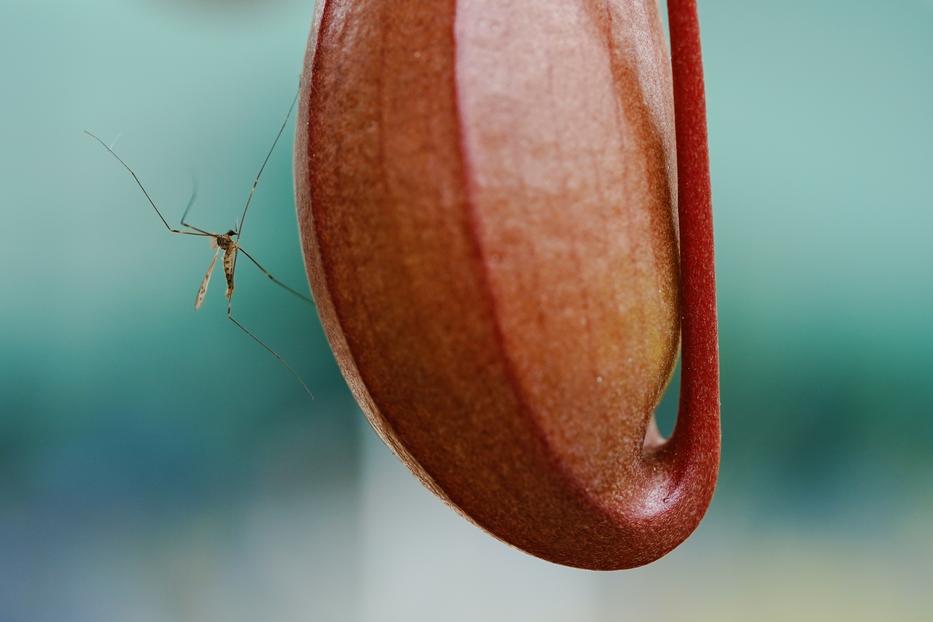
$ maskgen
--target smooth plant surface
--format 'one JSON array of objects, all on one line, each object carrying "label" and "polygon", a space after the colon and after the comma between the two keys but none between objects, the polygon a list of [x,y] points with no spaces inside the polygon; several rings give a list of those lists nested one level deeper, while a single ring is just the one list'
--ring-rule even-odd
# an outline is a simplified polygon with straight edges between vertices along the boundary
[{"label": "smooth plant surface", "polygon": [[[717,339],[704,98],[695,4],[671,2],[672,67],[655,3],[643,0],[400,3],[331,0],[319,4],[306,62],[295,153],[297,203],[308,270],[322,321],[347,381],[377,431],[425,485],[493,535],[541,557],[567,565],[605,569],[639,566],[668,552],[694,530],[712,495],[719,459]],[[659,436],[652,416],[673,369],[682,333],[684,345],[682,408],[678,426],[670,442]]]}]

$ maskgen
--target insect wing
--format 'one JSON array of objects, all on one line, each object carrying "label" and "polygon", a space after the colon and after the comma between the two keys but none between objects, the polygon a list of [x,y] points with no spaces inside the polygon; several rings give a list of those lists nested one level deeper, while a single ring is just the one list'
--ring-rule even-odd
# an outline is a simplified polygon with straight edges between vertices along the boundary
[{"label": "insect wing", "polygon": [[219,247],[215,252],[204,277],[201,283],[196,297],[195,306],[195,310],[200,309],[206,295],[213,271],[215,267],[218,256],[220,252]]}]

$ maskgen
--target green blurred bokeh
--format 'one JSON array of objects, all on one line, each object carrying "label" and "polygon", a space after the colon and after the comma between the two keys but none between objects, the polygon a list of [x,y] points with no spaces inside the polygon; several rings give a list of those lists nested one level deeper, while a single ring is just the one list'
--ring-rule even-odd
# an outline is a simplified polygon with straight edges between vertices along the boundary
[{"label": "green blurred bokeh", "polygon": [[[237,301],[240,318],[295,365],[317,396],[312,403],[279,364],[225,321],[219,280],[199,314],[191,310],[195,291],[212,252],[205,241],[168,236],[127,174],[81,131],[89,128],[116,145],[172,221],[182,212],[195,173],[202,189],[192,220],[209,228],[229,228],[297,86],[313,2],[4,1],[0,5],[0,182],[0,409],[0,621],[143,620],[515,620],[726,619],[925,620],[933,608],[933,380],[933,254],[930,186],[933,138],[933,4],[929,0],[831,3],[700,0],[707,70],[720,300],[724,447],[721,481],[710,514],[694,537],[667,558],[636,572],[596,575],[554,567],[507,548],[473,528],[428,495],[374,439],[339,377],[313,310],[271,286],[247,266],[240,270]],[[293,206],[290,128],[260,185],[243,243],[283,280],[305,286]],[[676,388],[661,407],[662,427],[671,428]]]}]

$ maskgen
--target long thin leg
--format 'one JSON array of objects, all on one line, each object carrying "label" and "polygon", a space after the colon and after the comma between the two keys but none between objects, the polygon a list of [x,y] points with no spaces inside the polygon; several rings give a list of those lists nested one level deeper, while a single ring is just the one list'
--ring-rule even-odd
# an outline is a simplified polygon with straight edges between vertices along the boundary
[{"label": "long thin leg", "polygon": [[196,177],[192,177],[193,185],[192,192],[187,205],[181,217],[180,222],[182,226],[204,234],[211,235],[210,232],[204,230],[197,227],[193,226],[186,222],[186,219],[192,207],[195,203],[197,199],[199,191],[199,185]]},{"label": "long thin leg", "polygon": [[313,304],[313,300],[295,289],[285,284],[273,275],[256,260],[253,256],[240,246],[236,248],[241,252],[264,274],[274,283],[304,301]]},{"label": "long thin leg", "polygon": [[211,234],[199,231],[185,231],[171,227],[158,208],[134,171],[114,152],[112,148],[101,139],[89,131],[85,130],[85,133],[102,145],[131,175],[139,188],[141,189],[149,203],[155,211],[167,230],[172,233],[176,234],[200,236],[210,236]]},{"label": "long thin leg", "polygon": [[236,230],[238,237],[241,237],[246,215],[251,203],[253,196],[264,170],[270,159],[272,154],[284,131],[298,99],[300,90],[295,95],[289,108],[286,116],[256,176],[253,183],[245,204],[244,209]]},{"label": "long thin leg", "polygon": [[227,318],[231,321],[252,339],[260,345],[277,359],[291,374],[301,385],[310,398],[314,400],[314,396],[299,374],[276,352],[252,332],[237,320],[232,314],[232,302],[228,300],[227,311]]}]

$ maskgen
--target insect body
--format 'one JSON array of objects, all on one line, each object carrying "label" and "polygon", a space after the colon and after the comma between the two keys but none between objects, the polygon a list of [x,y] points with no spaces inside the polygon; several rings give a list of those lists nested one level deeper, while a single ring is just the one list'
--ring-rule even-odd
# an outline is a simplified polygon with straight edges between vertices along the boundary
[{"label": "insect body", "polygon": [[213,243],[217,245],[219,250],[224,250],[223,266],[227,285],[225,295],[229,302],[234,292],[234,274],[236,254],[238,248],[236,243],[232,238],[234,232],[229,232],[221,236],[217,236]]},{"label": "insect body", "polygon": [[173,234],[208,238],[214,251],[214,255],[198,290],[195,301],[195,309],[199,310],[203,303],[219,256],[223,253],[222,264],[226,282],[227,318],[277,359],[297,379],[309,396],[313,396],[305,383],[296,371],[276,352],[233,316],[232,303],[235,286],[235,274],[238,255],[241,253],[272,282],[295,296],[308,303],[312,302],[309,297],[279,280],[256,260],[254,256],[244,249],[239,242],[242,235],[243,225],[255,191],[263,172],[288,122],[297,100],[297,93],[283,123],[253,182],[240,219],[235,228],[222,233],[212,232],[190,225],[186,219],[197,197],[196,187],[181,218],[179,227],[171,227],[134,171],[116,153],[113,148],[91,132],[85,132],[103,146],[130,174],[168,231]]},{"label": "insect body", "polygon": [[215,249],[214,255],[197,293],[195,304],[195,310],[200,309],[206,294],[219,254],[224,253],[223,265],[227,286],[225,295],[228,301],[232,298],[234,290],[234,275],[236,254],[238,247],[234,239],[235,231],[231,230],[224,234],[215,235],[210,238],[211,247]]}]

